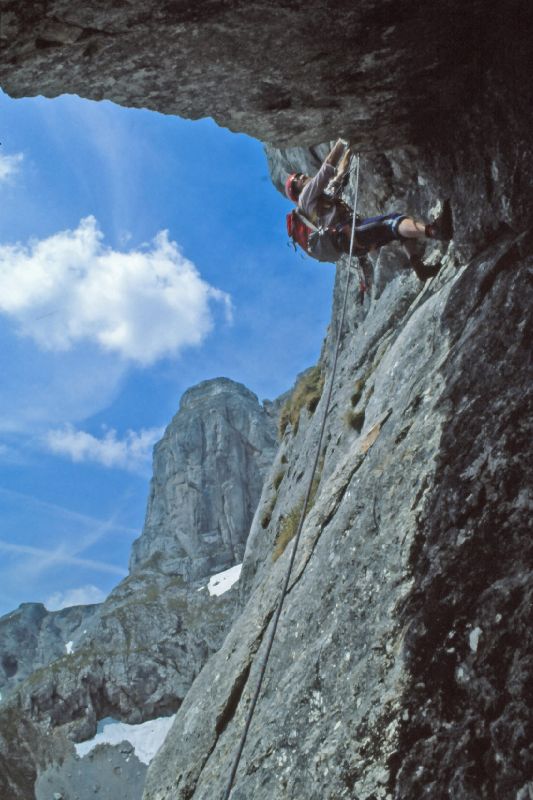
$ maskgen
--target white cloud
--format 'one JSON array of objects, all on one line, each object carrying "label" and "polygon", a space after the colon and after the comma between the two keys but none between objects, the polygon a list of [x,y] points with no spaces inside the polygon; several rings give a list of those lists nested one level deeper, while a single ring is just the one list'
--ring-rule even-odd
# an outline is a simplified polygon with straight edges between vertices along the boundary
[{"label": "white cloud", "polygon": [[65,425],[63,428],[49,431],[44,440],[47,447],[53,452],[60,455],[66,455],[76,462],[91,461],[110,467],[122,468],[131,471],[136,471],[150,463],[153,445],[162,437],[164,429],[160,428],[143,429],[138,432],[128,430],[122,439],[117,438],[116,430],[109,429],[101,439],[81,430],[77,430],[71,425]]},{"label": "white cloud", "polygon": [[167,231],[161,231],[149,246],[125,252],[113,250],[103,244],[103,236],[94,217],[83,218],[75,230],[62,231],[45,239],[30,241],[28,245],[0,245],[0,312],[14,319],[21,333],[31,337],[43,350],[67,350],[83,340],[97,343],[103,350],[147,366],[165,355],[177,354],[185,346],[199,345],[213,328],[211,301],[221,302],[225,306],[227,317],[232,313],[229,295],[203,281],[194,264],[183,256],[177,244],[169,240]]},{"label": "white cloud", "polygon": [[23,153],[18,153],[13,155],[6,155],[0,154],[0,182],[6,181],[13,177],[18,172],[23,159]]},{"label": "white cloud", "polygon": [[88,605],[102,602],[106,596],[104,592],[94,585],[90,584],[81,587],[68,590],[64,592],[54,592],[44,603],[46,607],[49,611],[55,611],[67,607],[78,605]]}]

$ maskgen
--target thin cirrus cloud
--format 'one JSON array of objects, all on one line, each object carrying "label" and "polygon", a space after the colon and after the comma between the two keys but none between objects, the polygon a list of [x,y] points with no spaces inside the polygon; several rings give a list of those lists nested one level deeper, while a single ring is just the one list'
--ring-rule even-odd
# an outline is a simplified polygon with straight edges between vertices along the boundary
[{"label": "thin cirrus cloud", "polygon": [[[116,522],[112,515],[108,520],[73,511],[66,507],[42,500],[32,495],[10,489],[0,486],[0,499],[5,509],[21,506],[43,519],[45,517],[52,518],[55,526],[62,521],[75,525],[83,530],[90,531],[92,538],[90,543],[96,542],[95,533],[98,538],[109,533],[114,533],[124,534],[129,536],[138,534],[138,529]],[[82,539],[86,547],[88,542]],[[78,543],[81,541],[78,536]]]},{"label": "thin cirrus cloud", "polygon": [[0,246],[0,311],[15,322],[20,333],[31,338],[44,350],[64,351],[83,341],[95,343],[103,350],[146,367],[164,356],[176,355],[186,346],[200,345],[214,327],[212,302],[223,305],[227,320],[231,320],[231,300],[229,295],[204,281],[193,263],[184,257],[178,245],[169,239],[167,230],[159,232],[149,246],[122,252],[104,245],[102,233],[95,218],[90,216],[81,220],[76,229],[62,231],[42,240]]},{"label": "thin cirrus cloud", "polygon": [[17,153],[12,155],[6,155],[0,154],[0,182],[9,181],[20,169],[23,159],[23,153]]},{"label": "thin cirrus cloud", "polygon": [[126,570],[113,564],[92,559],[81,558],[69,552],[63,547],[58,547],[53,550],[48,550],[27,545],[19,545],[0,539],[0,552],[9,553],[13,555],[27,557],[31,562],[30,567],[41,572],[47,569],[61,565],[67,565],[85,568],[100,572],[112,574],[124,577],[128,574]]},{"label": "thin cirrus cloud", "polygon": [[77,430],[71,425],[66,425],[62,428],[48,431],[44,439],[45,446],[53,453],[65,456],[76,462],[90,461],[111,468],[117,468],[135,472],[141,471],[150,464],[153,446],[162,436],[164,428],[155,428],[143,429],[138,432],[128,430],[123,438],[118,438],[115,430],[110,429],[100,438],[82,430]]}]

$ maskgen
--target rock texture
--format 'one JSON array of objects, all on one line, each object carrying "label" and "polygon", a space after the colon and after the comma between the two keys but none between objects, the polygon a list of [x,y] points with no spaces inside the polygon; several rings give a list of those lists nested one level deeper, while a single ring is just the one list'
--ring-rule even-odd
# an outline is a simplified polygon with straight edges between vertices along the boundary
[{"label": "rock texture", "polygon": [[69,754],[62,764],[54,764],[42,772],[35,784],[35,800],[94,800],[95,796],[100,800],[141,800],[147,766],[137,758],[131,744],[125,741],[118,745],[100,745],[81,759]]},{"label": "rock texture", "polygon": [[256,396],[243,386],[225,379],[204,382],[184,393],[178,413],[154,451],[154,471],[143,535],[134,543],[130,566],[132,573],[136,573],[148,561],[155,558],[162,561],[164,570],[183,576],[187,580],[202,578],[241,562],[251,522],[261,491],[265,474],[271,463],[276,446],[275,423],[258,403]]},{"label": "rock texture", "polygon": [[[232,798],[395,798],[450,797],[466,799],[526,797],[531,773],[531,716],[526,699],[531,675],[531,634],[527,622],[531,599],[531,544],[527,534],[531,505],[524,476],[528,469],[531,370],[527,370],[533,236],[504,236],[468,263],[459,266],[448,252],[446,269],[422,293],[415,277],[402,271],[366,310],[350,305],[314,504],[307,517],[286,604]],[[221,797],[243,726],[291,547],[275,562],[272,555],[276,539],[304,493],[323,408],[322,400],[313,416],[303,409],[297,432],[287,430],[258,509],[247,545],[245,606],[220,650],[210,659],[186,697],[167,740],[149,770],[145,800]],[[347,272],[340,268],[335,303],[337,312]],[[329,372],[332,339],[323,352],[323,368]],[[363,418],[360,432],[350,426]]]},{"label": "rock texture", "polygon": [[[329,141],[344,133],[363,151],[359,211],[366,214],[397,209],[428,219],[449,199],[454,217],[454,243],[428,249],[425,259],[444,262],[438,278],[422,288],[395,246],[383,250],[363,307],[353,286],[314,492],[271,660],[231,800],[340,800],[528,800],[533,793],[531,693],[532,680],[531,603],[531,370],[530,349],[533,249],[533,147],[530,31],[533,11],[530,3],[446,0],[433,8],[383,0],[335,3],[216,0],[199,4],[71,4],[50,0],[46,3],[2,3],[0,84],[13,95],[70,91],[192,117],[208,114],[229,127],[257,135],[277,147],[267,151],[276,184],[281,185],[286,170],[316,166]],[[148,771],[144,800],[186,800],[222,796],[250,700],[292,544],[274,561],[273,552],[295,527],[317,444],[325,393],[318,405],[303,402],[298,421],[288,426],[266,480],[246,545],[242,578],[226,610],[181,589],[209,564],[226,562],[241,552],[245,537],[224,523],[214,527],[206,505],[200,515],[220,562],[175,510],[173,492],[151,502],[148,537],[134,548],[131,577],[115,591],[90,641],[105,644],[105,657],[93,653],[87,667],[63,660],[32,676],[5,712],[2,775],[8,796],[29,799],[32,776],[50,755],[35,724],[51,726],[47,748],[66,749],[60,730],[86,736],[99,716],[112,712],[128,720],[181,706],[165,744]],[[319,364],[328,387],[347,271],[340,263],[334,293],[332,319]],[[194,498],[202,461],[195,456],[179,476],[187,504]],[[175,560],[162,531],[167,519],[177,535]],[[224,504],[228,489],[208,485],[211,496]],[[143,621],[161,618],[162,637]],[[159,552],[171,561],[169,572],[159,565]],[[194,670],[211,655],[189,689]],[[224,641],[221,631],[231,616],[233,623]],[[173,463],[161,448],[161,463]],[[238,508],[250,507],[241,493]]]},{"label": "rock texture", "polygon": [[83,633],[98,608],[94,605],[69,607],[55,612],[48,612],[42,603],[23,603],[17,610],[0,619],[0,696],[5,699],[14,686],[27,678],[35,669],[44,667],[53,661],[65,655]]},{"label": "rock texture", "polygon": [[[234,589],[221,596],[211,596],[206,588],[210,576],[241,560],[247,535],[259,497],[266,468],[272,461],[276,441],[274,418],[244,386],[223,378],[202,383],[184,394],[180,409],[154,452],[154,475],[143,534],[134,545],[130,575],[119,584],[103,604],[83,610],[74,608],[48,614],[41,605],[29,604],[1,620],[2,656],[9,671],[14,669],[14,642],[31,644],[25,656],[22,681],[0,709],[0,796],[8,787],[13,797],[28,797],[27,787],[35,778],[35,759],[21,756],[25,781],[13,775],[16,754],[26,746],[18,737],[16,720],[22,716],[33,722],[36,736],[51,729],[56,731],[61,753],[68,748],[62,737],[80,741],[95,735],[97,721],[109,715],[133,723],[175,712],[207,657],[220,646],[235,609],[237,594]],[[73,641],[68,653],[65,647],[67,633]],[[12,787],[23,786],[19,794]]]},{"label": "rock texture", "polygon": [[458,109],[464,111],[490,88],[499,72],[498,59],[526,55],[531,8],[524,0],[509,0],[505,4],[476,0],[467,4],[454,0],[444,0],[433,10],[394,0],[336,0],[335,5],[318,0],[208,0],[196,5],[186,0],[108,3],[85,0],[74,4],[61,0],[35,0],[23,4],[2,0],[0,85],[12,96],[76,94],[132,106],[142,106],[195,119],[208,115],[224,126],[282,145],[322,142],[339,133],[356,136],[362,146],[382,149],[406,144],[451,121],[454,128]]}]

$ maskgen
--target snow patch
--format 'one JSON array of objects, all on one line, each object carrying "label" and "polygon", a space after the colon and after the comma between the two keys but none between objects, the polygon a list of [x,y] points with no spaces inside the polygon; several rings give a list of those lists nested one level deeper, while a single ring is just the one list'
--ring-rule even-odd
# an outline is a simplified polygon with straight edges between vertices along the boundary
[{"label": "snow patch", "polygon": [[239,564],[229,569],[211,576],[209,581],[208,588],[209,594],[218,596],[223,594],[230,589],[239,578],[241,573],[242,564]]},{"label": "snow patch", "polygon": [[72,640],[66,643],[65,642],[65,647],[67,655],[69,655],[73,653],[73,647],[74,643]]},{"label": "snow patch", "polygon": [[75,745],[77,756],[83,757],[98,745],[103,744],[116,745],[123,741],[128,741],[133,747],[137,758],[145,764],[149,764],[163,743],[174,720],[175,715],[168,717],[162,717],[135,725],[120,722],[111,718],[107,718],[98,722],[97,734],[92,739]]},{"label": "snow patch", "polygon": [[476,627],[470,632],[469,637],[469,642],[470,648],[473,653],[476,653],[478,648],[479,640],[482,633],[482,628]]}]

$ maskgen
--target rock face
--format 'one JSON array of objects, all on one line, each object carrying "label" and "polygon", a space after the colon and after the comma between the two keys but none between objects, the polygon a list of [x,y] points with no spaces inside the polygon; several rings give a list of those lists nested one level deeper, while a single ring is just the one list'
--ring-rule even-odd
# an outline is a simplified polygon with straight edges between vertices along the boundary
[{"label": "rock face", "polygon": [[134,544],[130,565],[131,573],[137,573],[149,559],[159,559],[165,572],[181,575],[189,582],[220,571],[242,561],[246,539],[267,470],[270,466],[276,446],[275,425],[264,409],[260,407],[254,394],[241,385],[226,379],[218,379],[200,384],[184,393],[178,413],[154,451],[154,472],[143,534]]},{"label": "rock face", "polygon": [[[444,0],[433,14],[426,7],[383,0],[339,0],[333,5],[317,0],[289,3],[279,0],[207,0],[197,5],[181,0],[164,3],[131,1],[113,4],[84,0],[75,4],[60,0],[19,4],[3,0],[0,39],[3,53],[0,84],[12,96],[42,95],[55,96],[64,92],[177,114],[194,119],[209,115],[222,125],[280,145],[323,142],[339,133],[355,136],[361,146],[381,149],[404,145],[450,123],[456,129],[458,109],[467,114],[501,75],[501,59],[517,63],[529,53],[530,4],[521,0],[507,2]],[[515,75],[521,91],[529,83],[520,79]]]},{"label": "rock face", "polygon": [[[527,365],[533,235],[504,236],[462,266],[448,252],[443,273],[422,292],[415,276],[401,271],[368,308],[358,308],[353,287],[319,470],[315,501],[308,515],[266,677],[231,798],[410,798],[527,798],[531,767],[531,716],[526,699],[531,678],[531,631],[527,621],[531,600],[531,540],[526,536],[531,505],[523,475],[527,473],[531,374]],[[210,659],[189,691],[166,741],[149,770],[144,800],[222,797],[253,692],[292,545],[274,562],[273,551],[308,486],[325,393],[313,416],[303,407],[297,431],[288,427],[260,503],[247,544],[242,612],[219,651]],[[324,349],[322,365],[329,378],[341,297],[347,272],[339,268],[332,335]]]},{"label": "rock face", "polygon": [[[2,774],[8,797],[30,798],[33,765],[65,753],[64,731],[78,737],[94,730],[96,718],[111,713],[128,720],[178,709],[173,729],[148,772],[144,800],[183,800],[222,797],[264,652],[315,452],[339,333],[339,359],[313,494],[270,662],[231,799],[380,800],[527,800],[533,794],[530,701],[532,677],[530,492],[531,446],[530,346],[533,251],[533,169],[530,64],[531,3],[446,2],[431,10],[384,0],[329,4],[216,1],[199,4],[67,4],[53,0],[45,4],[3,4],[1,85],[13,95],[70,91],[192,117],[205,114],[278,146],[268,151],[274,180],[279,187],[287,170],[316,168],[328,142],[343,133],[363,151],[358,210],[365,215],[398,209],[428,219],[449,199],[454,217],[454,243],[429,248],[425,258],[444,262],[438,278],[422,288],[395,245],[383,250],[375,266],[371,292],[360,307],[352,285],[345,326],[340,330],[340,312],[348,271],[339,263],[330,327],[318,365],[326,381],[321,397],[305,397],[286,429],[263,489],[247,540],[240,588],[218,606],[203,594],[188,591],[204,568],[228,563],[242,551],[246,533],[210,518],[210,505],[197,505],[201,527],[188,531],[189,511],[175,511],[175,486],[181,486],[186,507],[197,495],[202,460],[193,455],[171,490],[151,499],[146,539],[135,546],[130,577],[113,593],[89,639],[101,649],[84,664],[64,659],[30,677],[5,710]],[[209,498],[221,507],[236,494],[208,482]],[[173,464],[172,435],[159,454],[161,464]],[[252,507],[241,491],[237,503],[241,520]],[[46,751],[36,725],[52,726]],[[161,618],[162,637],[146,623]],[[176,551],[167,545],[171,530],[176,536]],[[230,618],[234,621],[224,641],[221,633]]]},{"label": "rock face", "polygon": [[28,677],[35,669],[44,667],[53,661],[65,655],[78,638],[97,610],[97,605],[69,607],[55,612],[48,612],[42,604],[34,603],[24,603],[15,611],[0,619],[0,692],[3,699],[17,685]]},{"label": "rock face", "polygon": [[125,741],[116,746],[100,745],[81,759],[69,754],[61,765],[55,764],[44,771],[39,777],[35,786],[35,800],[68,800],[73,797],[79,800],[94,800],[95,796],[100,800],[141,800],[146,770],[146,766],[136,757],[133,746]]},{"label": "rock face", "polygon": [[[132,723],[175,712],[207,657],[220,646],[235,609],[237,594],[234,589],[221,596],[211,596],[206,586],[210,576],[242,559],[245,542],[260,494],[266,468],[272,461],[276,445],[274,419],[244,386],[226,379],[211,380],[192,388],[183,397],[180,409],[154,452],[154,473],[144,532],[134,545],[130,575],[120,583],[103,604],[86,609],[68,609],[50,614],[41,606],[31,603],[1,620],[4,669],[23,680],[1,709],[0,794],[9,787],[13,797],[28,797],[27,788],[35,778],[35,759],[24,758],[24,781],[13,775],[14,751],[23,750],[14,730],[20,714],[34,723],[36,733],[53,727],[58,736],[80,741],[94,735],[98,720],[110,715]],[[30,642],[23,665],[14,673],[14,643]],[[57,779],[66,777],[65,766]],[[12,786],[24,786],[18,794]]]}]

